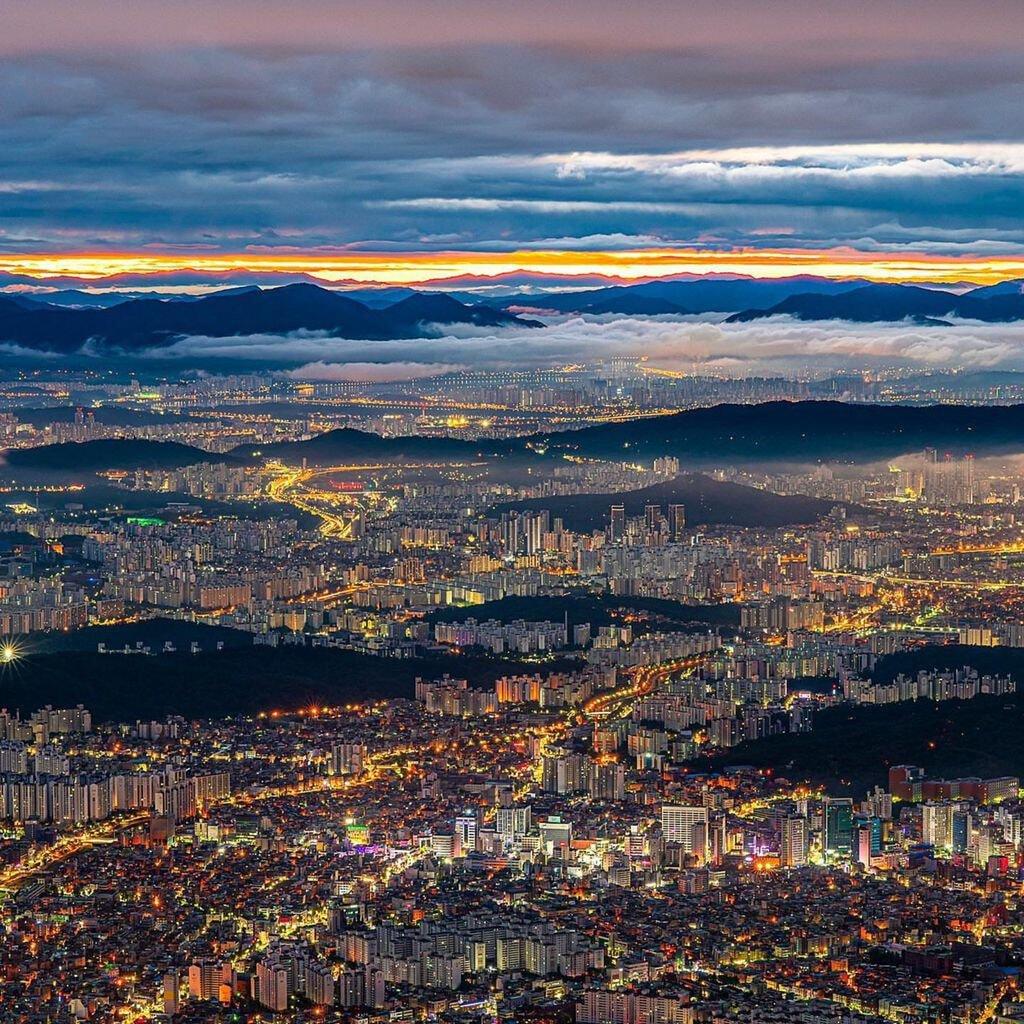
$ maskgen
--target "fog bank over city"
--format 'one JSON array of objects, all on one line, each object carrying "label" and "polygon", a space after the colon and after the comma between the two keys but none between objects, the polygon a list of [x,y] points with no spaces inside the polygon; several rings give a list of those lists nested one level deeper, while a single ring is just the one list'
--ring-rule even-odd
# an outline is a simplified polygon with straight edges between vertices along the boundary
[{"label": "fog bank over city", "polygon": [[182,361],[229,360],[244,364],[290,364],[293,377],[321,380],[399,380],[451,371],[522,369],[627,357],[647,360],[653,366],[684,373],[734,376],[814,374],[888,366],[928,369],[1018,369],[1024,365],[1024,324],[956,324],[952,326],[930,326],[907,323],[871,325],[834,322],[806,323],[782,317],[746,324],[731,324],[688,317],[587,316],[550,321],[541,329],[487,331],[470,328],[426,340],[357,341],[301,332],[283,336],[264,335],[233,338],[188,337],[153,355]]}]

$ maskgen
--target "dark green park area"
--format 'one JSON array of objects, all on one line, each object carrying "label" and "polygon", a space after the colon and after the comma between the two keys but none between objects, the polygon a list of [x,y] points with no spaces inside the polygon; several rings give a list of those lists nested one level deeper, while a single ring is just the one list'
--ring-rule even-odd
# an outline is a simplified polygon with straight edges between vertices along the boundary
[{"label": "dark green park area", "polygon": [[[464,677],[475,687],[490,687],[500,675],[573,668],[579,664],[567,658],[541,664],[480,655],[395,659],[319,647],[286,645],[274,648],[253,645],[249,634],[233,630],[158,619],[121,626],[98,627],[21,642],[22,656],[0,670],[0,706],[29,713],[43,705],[87,705],[98,720],[130,721],[180,714],[193,719],[393,697],[411,698],[415,678]],[[695,761],[695,769],[749,764],[792,779],[826,783],[831,789],[860,795],[872,785],[885,783],[889,766],[908,762],[925,768],[929,775],[949,777],[1024,774],[1024,695],[936,703],[926,700],[873,707],[845,705],[819,712],[810,734],[789,734],[745,743],[718,756]],[[571,623],[588,621],[595,625],[622,620],[622,612],[654,614],[655,621],[676,621],[682,626],[711,623],[727,606],[698,607],[648,599],[516,598],[468,609],[447,609],[432,618],[488,617],[561,618],[568,609]],[[933,645],[880,659],[873,676],[886,682],[899,673],[970,666],[982,673],[1001,673],[1024,679],[1024,651],[1011,648],[981,648]],[[154,655],[96,652],[100,641],[109,648],[148,644]],[[168,640],[177,647],[177,653],[159,653]],[[193,640],[202,648],[199,654],[188,653]]]},{"label": "dark green park area", "polygon": [[[373,656],[331,648],[290,645],[271,647],[253,645],[249,633],[159,620],[127,626],[99,627],[23,643],[18,660],[0,668],[0,707],[30,713],[43,705],[64,706],[85,704],[98,720],[132,721],[178,714],[191,718],[211,718],[276,709],[295,710],[313,705],[340,704],[377,698],[412,698],[416,677],[439,678],[445,674],[468,679],[473,687],[489,687],[501,675],[538,671],[538,664],[482,656],[399,659]],[[119,649],[138,641],[150,646],[154,654],[97,653],[98,641]],[[543,663],[544,671],[576,666],[566,659]],[[175,643],[177,653],[159,653],[166,639]],[[188,653],[192,639],[203,647],[199,654]]]},{"label": "dark green park area", "polygon": [[477,605],[444,608],[428,613],[427,622],[453,622],[472,617],[479,621],[495,619],[505,622],[520,619],[531,621],[561,621],[567,615],[570,627],[589,622],[593,628],[631,621],[645,629],[671,631],[681,629],[716,627],[737,627],[740,621],[739,605],[733,604],[694,605],[666,599],[648,597],[574,594],[569,596],[509,597]]},{"label": "dark green park area", "polygon": [[[827,785],[831,789],[860,796],[873,785],[886,783],[890,765],[913,764],[924,768],[930,777],[950,777],[1024,775],[1024,695],[1018,694],[939,702],[923,700],[876,706],[839,706],[816,714],[812,733],[771,737],[742,744],[720,756],[700,762],[703,766],[748,765],[769,770],[794,780],[806,780]],[[954,670],[968,665],[983,674],[1010,674],[1024,687],[1024,649],[930,645],[880,659],[872,676],[877,682],[888,682],[900,673],[913,675],[922,670]]]}]

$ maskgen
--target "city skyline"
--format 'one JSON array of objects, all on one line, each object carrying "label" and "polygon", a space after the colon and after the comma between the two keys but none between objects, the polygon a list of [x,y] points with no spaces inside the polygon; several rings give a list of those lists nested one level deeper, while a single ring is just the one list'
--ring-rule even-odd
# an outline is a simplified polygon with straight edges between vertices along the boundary
[{"label": "city skyline", "polygon": [[31,0],[0,16],[0,1024],[1024,1024],[1024,2],[1002,0]]}]

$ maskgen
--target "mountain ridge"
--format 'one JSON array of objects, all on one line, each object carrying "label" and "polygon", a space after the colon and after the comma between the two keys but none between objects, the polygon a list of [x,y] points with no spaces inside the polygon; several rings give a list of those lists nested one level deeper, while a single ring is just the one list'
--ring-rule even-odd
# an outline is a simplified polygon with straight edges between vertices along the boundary
[{"label": "mountain ridge", "polygon": [[647,505],[658,505],[665,509],[670,504],[684,504],[687,523],[699,525],[725,525],[769,528],[810,523],[822,519],[838,503],[801,495],[781,495],[736,483],[717,480],[703,473],[684,473],[668,481],[629,491],[578,494],[537,498],[500,504],[491,510],[492,514],[548,510],[554,518],[561,518],[567,528],[588,533],[607,525],[611,505],[623,505],[627,516],[641,515]]},{"label": "mountain ridge", "polygon": [[523,445],[555,455],[582,454],[592,457],[650,459],[667,454],[691,463],[699,461],[712,463],[789,461],[806,462],[856,460],[871,461],[929,447],[975,453],[1024,450],[1024,405],[1000,406],[935,405],[919,406],[847,403],[832,401],[780,401],[754,404],[725,404],[616,423],[600,424],[564,432],[547,432],[520,439]]},{"label": "mountain ridge", "polygon": [[338,428],[304,440],[261,445],[244,444],[223,455],[180,444],[136,439],[94,441],[9,450],[2,455],[11,469],[131,468],[135,465],[162,465],[264,459],[329,466],[355,459],[415,459],[507,463],[515,461],[550,461],[579,456],[612,460],[649,461],[662,456],[674,456],[690,467],[738,464],[860,462],[875,461],[933,447],[945,453],[982,455],[1024,451],[1024,404],[999,406],[936,405],[930,406],[879,405],[829,401],[775,402],[752,404],[724,404],[658,416],[503,439],[406,436],[388,437],[351,428]]},{"label": "mountain ridge", "polygon": [[837,294],[803,293],[792,295],[767,308],[753,308],[740,311],[727,318],[727,323],[742,323],[774,316],[787,316],[801,320],[841,320],[851,322],[899,322],[908,320],[923,324],[948,326],[948,317],[986,322],[1006,322],[1024,319],[1024,293],[1012,290],[990,291],[982,288],[961,294],[909,285],[870,284],[865,286]]},{"label": "mountain ridge", "polygon": [[129,352],[164,348],[187,336],[227,337],[263,334],[283,334],[303,330],[324,332],[333,336],[373,340],[428,337],[430,324],[462,323],[488,327],[536,327],[540,324],[488,306],[469,306],[445,296],[414,296],[381,309],[369,307],[339,292],[300,282],[278,288],[234,290],[188,301],[159,298],[134,299],[108,307],[73,308],[41,305],[30,309],[0,295],[0,340],[35,350],[69,354],[81,351],[88,345]]},{"label": "mountain ridge", "polygon": [[640,315],[728,313],[758,304],[772,305],[791,295],[809,293],[840,294],[864,284],[862,280],[836,280],[806,276],[795,276],[776,279],[745,278],[685,280],[656,280],[633,285],[621,285],[585,290],[543,294],[515,294],[493,302],[506,309],[549,310],[566,313]]}]

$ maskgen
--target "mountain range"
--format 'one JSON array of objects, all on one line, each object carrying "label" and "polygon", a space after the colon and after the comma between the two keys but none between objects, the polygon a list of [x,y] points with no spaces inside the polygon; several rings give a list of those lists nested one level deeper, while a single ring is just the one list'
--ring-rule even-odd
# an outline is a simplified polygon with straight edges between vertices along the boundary
[{"label": "mountain range", "polygon": [[317,435],[307,440],[267,444],[254,449],[250,444],[236,448],[230,453],[233,457],[246,458],[275,459],[286,464],[304,461],[311,466],[333,466],[355,461],[395,460],[399,459],[475,461],[481,460],[481,446],[475,441],[444,437],[440,438],[417,435],[390,437],[350,428],[337,428]]},{"label": "mountain range", "polygon": [[[80,309],[113,307],[133,300],[156,299],[163,301],[196,301],[204,296],[200,294],[177,292],[152,292],[125,290],[90,292],[79,289],[62,289],[56,291],[41,293],[5,292],[0,297],[8,299],[28,310],[38,310],[52,307]],[[206,297],[232,295],[254,290],[254,286],[240,286],[218,290],[214,293],[208,293]]]},{"label": "mountain range", "polygon": [[801,495],[781,495],[744,485],[718,480],[701,473],[687,473],[665,482],[627,492],[587,494],[539,498],[504,504],[491,509],[493,513],[549,510],[553,518],[561,518],[568,529],[587,532],[607,526],[611,504],[622,504],[628,516],[641,515],[648,505],[660,505],[663,511],[671,504],[685,504],[687,522],[696,525],[715,524],[769,528],[815,522],[827,514],[835,503]]},{"label": "mountain range", "polygon": [[841,320],[853,322],[910,322],[945,327],[954,319],[998,323],[1024,319],[1024,280],[964,290],[829,279],[802,275],[776,279],[713,277],[647,281],[632,285],[540,292],[536,290],[493,296],[484,304],[471,290],[416,290],[405,287],[326,288],[306,282],[267,288],[247,284],[200,296],[187,293],[89,292],[74,288],[50,293],[0,292],[0,341],[39,351],[59,353],[98,352],[127,353],[164,348],[187,336],[222,337],[314,331],[337,337],[370,340],[433,337],[446,325],[461,324],[487,328],[543,326],[529,315],[654,316],[728,315],[726,323],[743,323],[777,315],[807,320]]},{"label": "mountain range", "polygon": [[518,442],[549,455],[583,455],[596,458],[649,460],[664,455],[676,456],[686,464],[723,465],[759,462],[801,462],[874,461],[931,447],[961,455],[1024,451],[1024,405],[998,406],[862,404],[827,401],[777,401],[757,404],[725,404],[659,416],[591,426],[572,431],[537,434]]},{"label": "mountain range", "polygon": [[[354,458],[447,458],[462,461],[557,458],[569,455],[618,460],[626,459],[648,461],[661,456],[676,456],[686,465],[719,465],[771,462],[875,461],[931,447],[958,455],[1024,451],[1024,405],[996,406],[933,405],[929,406],[876,405],[830,401],[779,401],[755,404],[726,404],[669,414],[499,440],[411,437],[386,438],[354,429],[336,429],[303,441],[264,446],[259,454],[289,462],[305,458],[310,465],[335,465]],[[252,454],[249,448],[237,448],[230,454],[240,458]]]},{"label": "mountain range", "polygon": [[766,307],[798,294],[837,295],[864,285],[865,281],[853,280],[840,281],[806,275],[778,279],[732,278],[713,278],[648,281],[640,284],[542,294],[518,293],[495,300],[505,310],[529,310],[598,315],[604,314],[643,315],[722,313],[733,312],[755,306]]},{"label": "mountain range", "polygon": [[942,290],[905,285],[871,284],[836,293],[807,293],[793,294],[766,308],[749,308],[727,318],[729,323],[746,322],[771,316],[787,316],[801,320],[842,320],[856,322],[895,322],[907,320],[934,326],[948,326],[951,318],[990,322],[1008,322],[1024,318],[1024,297],[1020,281],[993,287],[981,288],[958,294]]},{"label": "mountain range", "polygon": [[428,337],[439,333],[434,325],[467,324],[488,328],[541,326],[536,322],[484,305],[470,305],[443,294],[413,293],[383,308],[371,308],[339,292],[308,284],[296,284],[271,289],[243,288],[194,299],[138,298],[105,308],[63,308],[20,296],[0,296],[0,340],[33,350],[75,354],[87,346],[129,352],[165,347],[186,336],[224,337],[261,334],[283,334],[301,330],[322,332],[331,336],[375,340]]},{"label": "mountain range", "polygon": [[1024,318],[1024,281],[1018,280],[963,291],[898,284],[878,284],[860,280],[831,280],[804,275],[774,280],[749,278],[656,281],[633,285],[539,295],[535,293],[510,295],[495,301],[508,311],[641,316],[731,313],[726,322],[740,323],[773,316],[787,316],[803,320],[843,320],[855,322],[898,322],[908,320],[924,325],[947,326],[951,318],[993,322],[1008,322]]},{"label": "mountain range", "polygon": [[212,453],[193,446],[176,442],[139,439],[99,439],[86,442],[66,442],[30,448],[12,449],[3,453],[3,465],[17,476],[23,473],[46,473],[72,476],[83,473],[92,473],[109,470],[130,471],[138,469],[165,470],[203,462],[218,463],[238,460],[232,456]]},{"label": "mountain range", "polygon": [[688,466],[718,466],[777,462],[822,463],[875,461],[932,448],[955,455],[1024,452],[1024,406],[907,406],[808,401],[738,405],[726,404],[665,415],[501,440],[382,436],[348,428],[329,431],[303,441],[239,447],[225,456],[174,443],[139,440],[107,440],[10,450],[3,455],[8,467],[18,472],[45,471],[75,472],[208,462],[277,459],[295,465],[305,459],[310,466],[340,465],[357,460],[485,461],[498,465],[559,460],[566,456],[649,462],[658,456],[675,456]]}]

